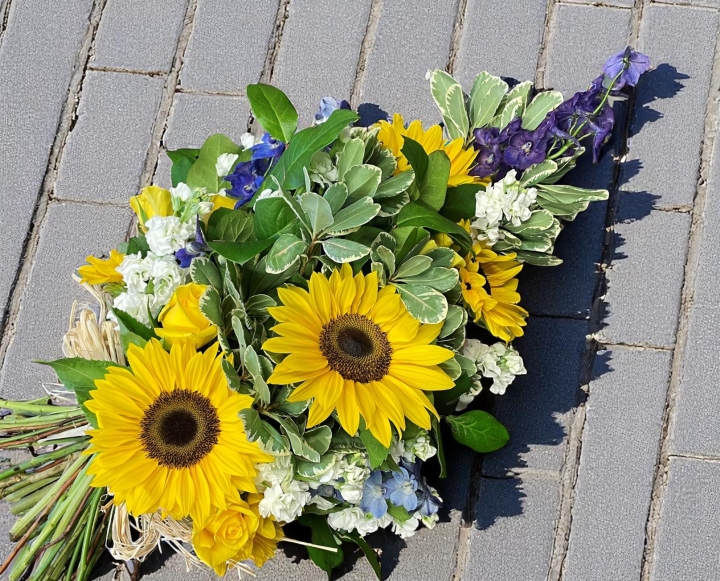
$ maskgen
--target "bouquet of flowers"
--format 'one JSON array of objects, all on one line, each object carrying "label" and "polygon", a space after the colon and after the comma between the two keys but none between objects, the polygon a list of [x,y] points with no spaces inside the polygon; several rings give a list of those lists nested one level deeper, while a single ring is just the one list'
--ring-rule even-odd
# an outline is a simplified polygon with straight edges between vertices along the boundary
[{"label": "bouquet of flowers", "polygon": [[[563,223],[609,193],[557,183],[573,168],[589,137],[595,159],[613,129],[613,112],[608,99],[635,84],[650,62],[629,48],[612,57],[590,88],[566,100],[556,91],[535,92],[529,81],[513,85],[482,71],[468,93],[445,71],[429,73],[430,88],[444,123],[424,129],[418,120],[406,125],[400,114],[365,127],[346,103],[324,98],[313,126],[297,131],[298,113],[285,95],[271,85],[251,84],[246,90],[261,137],[245,134],[239,144],[220,134],[209,137],[201,148],[170,151],[173,189],[148,186],[129,201],[137,217],[137,234],[102,258],[89,257],[76,278],[94,298],[93,304],[74,306],[61,360],[40,362],[53,367],[60,381],[43,399],[23,402],[1,401],[0,448],[30,449],[33,455],[0,472],[0,494],[19,518],[9,533],[17,545],[1,567],[13,579],[85,581],[106,546],[115,559],[141,561],[164,541],[183,554],[189,565],[208,566],[222,576],[230,567],[247,572],[271,559],[280,541],[304,543],[312,560],[328,572],[342,563],[345,543],[359,545],[380,577],[379,558],[363,537],[385,526],[404,538],[436,523],[442,500],[425,478],[423,463],[437,455],[441,478],[447,476],[441,427],[460,443],[484,454],[504,446],[510,435],[484,410],[464,411],[483,388],[500,395],[525,368],[511,340],[522,335],[528,313],[521,307],[517,276],[525,263],[547,267],[561,262],[552,252]],[[283,526],[294,521],[310,529],[310,543],[286,537]]]}]

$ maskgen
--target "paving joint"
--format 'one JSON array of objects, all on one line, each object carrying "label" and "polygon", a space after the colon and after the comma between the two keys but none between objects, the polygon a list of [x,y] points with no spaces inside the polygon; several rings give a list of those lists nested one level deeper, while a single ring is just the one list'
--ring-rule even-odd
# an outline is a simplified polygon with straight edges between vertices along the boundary
[{"label": "paving joint", "polygon": [[68,88],[67,96],[61,112],[60,119],[51,150],[42,184],[32,214],[32,219],[22,246],[21,258],[9,291],[7,304],[0,320],[0,367],[2,367],[8,347],[14,336],[17,317],[20,310],[24,291],[32,269],[42,226],[55,185],[57,172],[65,145],[77,119],[77,112],[88,63],[92,55],[99,23],[107,0],[94,0],[89,16],[85,36],[76,57],[74,70]]},{"label": "paving joint", "polygon": [[165,76],[165,71],[145,71],[122,67],[98,66],[91,65],[87,67],[89,71],[115,73],[132,74],[156,78]]},{"label": "paving joint", "polygon": [[179,76],[186,50],[192,33],[197,6],[197,0],[188,0],[183,27],[178,39],[172,65],[166,79],[160,103],[151,132],[151,141],[146,156],[140,184],[143,187],[151,184],[158,164],[159,154],[167,128],[168,119],[177,85],[179,84]]},{"label": "paving joint", "polygon": [[720,28],[716,33],[716,39],[709,91],[706,102],[704,135],[701,146],[697,185],[693,203],[692,217],[679,314],[679,320],[663,419],[663,426],[653,482],[651,499],[645,530],[645,548],[642,562],[641,581],[649,581],[655,556],[655,546],[663,501],[668,483],[667,478],[671,445],[675,419],[675,410],[682,374],[685,349],[690,321],[690,312],[693,305],[696,274],[700,257],[705,208],[707,203],[707,182],[713,155],[713,151],[720,113],[719,108],[720,101],[717,96],[720,89]]},{"label": "paving joint", "polygon": [[459,51],[466,18],[468,0],[458,0],[458,8],[450,42],[450,48],[448,58],[445,69],[451,76],[454,73]]},{"label": "paving joint", "polygon": [[667,456],[668,459],[679,458],[707,462],[713,462],[720,463],[720,456],[713,456],[700,454],[680,453],[672,453]]},{"label": "paving joint", "polygon": [[12,0],[0,0],[0,43],[1,45],[4,35],[4,33],[7,28],[8,21],[9,17]]},{"label": "paving joint", "polygon": [[184,94],[196,96],[209,96],[232,97],[246,97],[246,93],[244,90],[236,92],[230,91],[220,91],[202,90],[186,88],[178,85],[175,92],[178,94]]},{"label": "paving joint", "polygon": [[560,0],[548,0],[546,12],[542,38],[540,45],[536,67],[536,72],[534,82],[535,87],[538,91],[546,89],[545,82],[546,72],[548,61],[548,49],[551,43],[553,34],[552,25],[555,19],[555,14]]},{"label": "paving joint", "polygon": [[361,45],[349,101],[352,108],[355,109],[360,105],[364,83],[367,72],[367,66],[370,54],[374,46],[379,22],[382,11],[383,0],[372,0],[365,33]]},{"label": "paving joint", "polygon": [[600,333],[588,335],[592,340],[597,342],[600,347],[605,348],[620,347],[634,350],[643,351],[672,352],[675,350],[675,346],[664,346],[647,343],[637,343],[613,341],[606,341]]}]

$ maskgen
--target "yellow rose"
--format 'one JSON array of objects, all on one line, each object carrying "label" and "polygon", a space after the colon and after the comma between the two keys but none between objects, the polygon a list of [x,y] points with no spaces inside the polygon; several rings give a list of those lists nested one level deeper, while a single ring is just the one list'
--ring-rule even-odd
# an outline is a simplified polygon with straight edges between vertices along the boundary
[{"label": "yellow rose", "polygon": [[223,576],[226,571],[228,560],[244,560],[248,554],[252,554],[252,547],[253,539],[259,527],[260,523],[256,513],[252,511],[247,503],[239,498],[229,502],[225,510],[216,508],[204,522],[194,521],[192,544],[198,557],[205,563],[214,569],[219,576]]},{"label": "yellow rose", "polygon": [[178,342],[189,340],[196,350],[205,345],[215,338],[217,334],[217,327],[206,318],[199,308],[199,302],[207,286],[194,283],[188,283],[177,288],[166,306],[161,310],[158,319],[163,327],[155,329],[156,334],[172,345]]},{"label": "yellow rose", "polygon": [[143,188],[140,194],[135,196],[131,197],[130,202],[131,207],[138,217],[140,227],[142,231],[145,231],[145,223],[151,218],[155,216],[167,217],[173,215],[172,198],[170,192],[167,190],[154,185]]},{"label": "yellow rose", "polygon": [[257,516],[259,524],[258,529],[253,539],[252,545],[246,546],[246,552],[241,552],[239,556],[245,559],[251,558],[257,567],[262,567],[269,559],[273,557],[277,547],[277,543],[285,536],[282,528],[275,520],[272,516],[266,517],[262,517],[258,508],[259,502],[265,497],[261,494],[255,493],[251,493],[247,496],[247,500],[250,510]]},{"label": "yellow rose", "polygon": [[122,275],[116,269],[123,261],[125,255],[114,249],[110,251],[110,258],[103,260],[90,255],[85,260],[90,264],[79,267],[78,272],[81,277],[81,282],[93,285],[112,283],[121,283],[123,279]]}]

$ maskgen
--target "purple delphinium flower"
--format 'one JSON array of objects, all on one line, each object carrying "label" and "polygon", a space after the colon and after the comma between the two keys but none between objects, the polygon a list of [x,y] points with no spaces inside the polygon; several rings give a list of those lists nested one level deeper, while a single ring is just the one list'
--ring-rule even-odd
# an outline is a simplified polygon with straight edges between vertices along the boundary
[{"label": "purple delphinium flower", "polygon": [[349,103],[345,100],[338,101],[332,97],[323,97],[320,102],[319,110],[315,115],[315,122],[318,124],[325,122],[335,110],[342,109],[350,109]]},{"label": "purple delphinium flower", "polygon": [[628,46],[623,50],[612,56],[606,62],[603,69],[606,78],[611,80],[620,75],[614,85],[613,90],[618,90],[627,85],[634,87],[638,83],[640,76],[650,68],[650,60],[648,56],[635,50]]},{"label": "purple delphinium flower", "polygon": [[285,150],[285,144],[273,138],[266,132],[259,142],[250,149],[252,155],[250,161],[242,162],[236,165],[233,173],[223,178],[232,185],[228,195],[238,199],[236,209],[250,201],[264,180],[264,176],[270,168],[279,158]]},{"label": "purple delphinium flower", "polygon": [[188,243],[185,248],[182,248],[175,252],[175,257],[179,261],[181,269],[189,267],[193,259],[202,256],[210,250],[206,243],[201,227],[201,222],[199,218],[196,219],[196,239]]},{"label": "purple delphinium flower", "polygon": [[262,137],[260,142],[254,145],[251,149],[252,154],[251,161],[257,162],[263,160],[270,164],[275,162],[281,155],[285,148],[285,144],[282,142],[272,137],[266,132]]},{"label": "purple delphinium flower", "polygon": [[391,476],[385,483],[386,490],[385,495],[395,506],[403,506],[406,510],[411,511],[416,509],[418,501],[416,493],[418,483],[414,476],[411,476],[405,468],[401,467],[399,472],[393,472]]},{"label": "purple delphinium flower", "polygon": [[503,157],[501,146],[500,132],[498,128],[494,127],[478,129],[474,131],[475,138],[472,145],[478,152],[476,158],[476,164],[469,174],[482,178],[487,177],[495,173],[499,167]]},{"label": "purple delphinium flower", "polygon": [[382,481],[382,472],[378,470],[374,470],[370,475],[363,485],[363,496],[360,504],[360,508],[367,513],[371,514],[376,518],[382,518],[387,512],[387,504],[385,498],[386,488]]},{"label": "purple delphinium flower", "polygon": [[522,171],[535,164],[542,162],[546,157],[549,142],[552,136],[549,130],[555,122],[552,118],[546,118],[534,131],[522,130],[517,131],[509,137],[507,146],[503,153],[503,162],[513,168]]}]

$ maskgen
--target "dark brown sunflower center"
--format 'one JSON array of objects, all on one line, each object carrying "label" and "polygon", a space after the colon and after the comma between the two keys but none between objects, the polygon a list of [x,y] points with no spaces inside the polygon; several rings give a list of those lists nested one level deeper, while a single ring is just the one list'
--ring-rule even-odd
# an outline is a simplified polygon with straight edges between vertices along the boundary
[{"label": "dark brown sunflower center", "polygon": [[392,348],[385,333],[381,328],[365,316],[354,314],[346,314],[328,322],[323,328],[320,335],[320,350],[328,361],[330,367],[337,372],[345,379],[366,383],[382,379],[388,372],[392,354]]},{"label": "dark brown sunflower center", "polygon": [[176,390],[171,392],[163,392],[145,412],[141,424],[141,439],[145,452],[160,465],[170,468],[187,468],[200,462],[213,448],[218,441],[220,430],[220,421],[215,408],[207,397],[189,390]]}]

